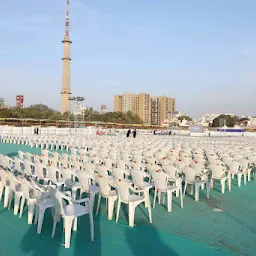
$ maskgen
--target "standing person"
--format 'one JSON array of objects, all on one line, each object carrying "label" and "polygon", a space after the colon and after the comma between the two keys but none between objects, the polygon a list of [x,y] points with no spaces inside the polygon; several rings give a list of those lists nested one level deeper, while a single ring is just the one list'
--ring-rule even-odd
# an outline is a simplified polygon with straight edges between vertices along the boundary
[{"label": "standing person", "polygon": [[127,132],[126,137],[127,135],[127,139],[130,135],[131,131],[130,128]]},{"label": "standing person", "polygon": [[36,135],[36,126],[34,129],[34,135]]},{"label": "standing person", "polygon": [[37,126],[36,131],[37,135],[39,135],[39,128]]},{"label": "standing person", "polygon": [[133,137],[136,138],[136,133],[137,135],[136,128],[133,132]]}]

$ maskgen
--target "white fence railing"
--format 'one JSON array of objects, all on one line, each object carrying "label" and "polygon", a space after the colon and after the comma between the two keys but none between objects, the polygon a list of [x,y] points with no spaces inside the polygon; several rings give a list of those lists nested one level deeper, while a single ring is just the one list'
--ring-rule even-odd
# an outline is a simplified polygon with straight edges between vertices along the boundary
[{"label": "white fence railing", "polygon": [[[39,130],[39,134],[44,135],[80,135],[84,135],[82,134],[88,135],[92,135],[96,134],[97,129],[95,128],[90,129],[86,128],[67,128],[45,127],[40,127]],[[192,134],[187,130],[172,130],[172,135],[195,136],[201,136],[205,137],[211,135],[209,136],[232,137],[255,137],[256,139],[256,132],[243,132],[245,133],[237,132],[230,132],[208,131],[203,132],[205,133],[197,134]],[[21,134],[30,135],[34,134],[34,127],[24,127],[4,126],[0,126],[0,135],[11,134]],[[98,129],[107,133],[123,134],[128,130],[120,129],[116,130],[102,129]],[[153,131],[147,130],[138,130],[138,134],[144,134],[146,135],[153,134]]]}]

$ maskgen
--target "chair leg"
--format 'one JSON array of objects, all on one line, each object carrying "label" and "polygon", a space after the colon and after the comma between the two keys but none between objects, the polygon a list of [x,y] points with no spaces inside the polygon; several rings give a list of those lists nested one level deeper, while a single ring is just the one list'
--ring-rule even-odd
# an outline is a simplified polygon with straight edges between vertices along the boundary
[{"label": "chair leg", "polygon": [[74,218],[73,223],[73,231],[77,231],[77,224],[78,218],[76,218],[78,217]]},{"label": "chair leg", "polygon": [[65,248],[69,248],[70,246],[71,230],[72,226],[73,218],[67,217],[69,218],[65,217]]},{"label": "chair leg", "polygon": [[206,182],[206,188],[207,192],[206,190],[207,194],[207,199],[209,199],[210,189],[210,183],[207,184]]},{"label": "chair leg", "polygon": [[105,203],[106,207],[106,212],[108,209],[108,198],[106,198],[106,205]]},{"label": "chair leg", "polygon": [[158,198],[158,203],[161,204],[161,192],[159,191],[157,192]]},{"label": "chair leg", "polygon": [[14,192],[11,190],[9,196],[8,211],[11,207],[13,195]]},{"label": "chair leg", "polygon": [[[56,226],[58,218],[55,214],[54,219],[52,233],[52,237],[51,235],[52,239],[55,235]],[[64,226],[64,230],[66,227],[66,226]],[[40,216],[39,214],[39,218],[40,220]],[[67,224],[65,222],[65,224],[63,223],[65,225]],[[71,229],[71,224],[70,227]]]},{"label": "chair leg", "polygon": [[22,197],[20,207],[20,213],[19,218],[23,217],[22,216],[25,202],[25,199],[26,201],[25,197]]},{"label": "chair leg", "polygon": [[[149,195],[149,189],[147,189],[145,193],[144,191],[144,197],[148,197]],[[145,203],[145,208],[148,208],[148,201],[146,198]]]},{"label": "chair leg", "polygon": [[195,184],[195,201],[199,201],[199,184]]},{"label": "chair leg", "polygon": [[237,173],[238,181],[238,187],[242,186],[241,185],[241,181],[242,175],[240,172],[238,175]]},{"label": "chair leg", "polygon": [[129,204],[129,226],[132,227],[134,226],[134,222],[135,208],[134,204],[130,203]]},{"label": "chair leg", "polygon": [[4,208],[7,208],[8,206],[9,199],[10,193],[10,187],[8,186],[5,187],[4,200]]},{"label": "chair leg", "polygon": [[229,193],[231,190],[231,174],[229,172],[228,177],[228,183]]},{"label": "chair leg", "polygon": [[116,222],[118,222],[120,210],[121,202],[120,198],[118,201],[117,209],[116,218]]},{"label": "chair leg", "polygon": [[96,214],[97,216],[99,211],[101,199],[101,194],[99,194],[97,206]]},{"label": "chair leg", "polygon": [[113,217],[114,203],[115,200],[111,197],[109,197],[108,202],[108,220],[112,220]]},{"label": "chair leg", "polygon": [[2,198],[4,186],[1,182],[0,187],[0,203]]},{"label": "chair leg", "polygon": [[[252,180],[251,179],[251,171],[253,170],[249,169],[247,170],[248,174],[248,181]],[[0,196],[0,200],[1,202],[1,198]],[[1,193],[0,195],[1,197]]]},{"label": "chair leg", "polygon": [[173,211],[172,210],[172,191],[167,191],[167,201],[168,207],[167,205],[168,211],[169,212]]},{"label": "chair leg", "polygon": [[41,234],[41,231],[44,218],[45,209],[44,207],[40,207],[39,205],[38,210],[38,219],[37,234]]},{"label": "chair leg", "polygon": [[94,224],[92,211],[89,212],[90,225],[91,237],[91,241],[94,241]]},{"label": "chair leg", "polygon": [[148,193],[148,195],[146,199],[148,202],[148,208],[147,206],[148,210],[150,223],[152,223],[152,212],[150,198]]},{"label": "chair leg", "polygon": [[185,195],[187,187],[187,182],[185,182],[184,190],[183,197],[185,197]]},{"label": "chair leg", "polygon": [[17,215],[18,213],[20,202],[20,196],[16,194],[13,196],[15,196],[14,201],[14,215]]},{"label": "chair leg", "polygon": [[[165,204],[165,193],[162,194],[160,191],[160,199],[161,199],[161,195],[162,195],[162,204]],[[160,200],[160,201],[161,201],[161,200]]]},{"label": "chair leg", "polygon": [[180,192],[180,198],[181,208],[183,208],[183,198],[182,191],[182,187],[178,188],[180,189],[176,189],[180,191],[179,194]]},{"label": "chair leg", "polygon": [[[177,186],[182,188],[182,182],[180,178],[178,179],[176,179],[175,184]],[[182,191],[182,189],[180,190],[176,190],[176,197],[179,197],[180,191]]]},{"label": "chair leg", "polygon": [[28,224],[32,224],[33,220],[34,210],[35,204],[32,202],[28,202]]},{"label": "chair leg", "polygon": [[157,189],[155,187],[154,199],[153,206],[153,210],[155,207],[156,199],[157,193]]},{"label": "chair leg", "polygon": [[223,195],[225,191],[225,180],[223,179],[220,180],[221,186],[221,191]]}]

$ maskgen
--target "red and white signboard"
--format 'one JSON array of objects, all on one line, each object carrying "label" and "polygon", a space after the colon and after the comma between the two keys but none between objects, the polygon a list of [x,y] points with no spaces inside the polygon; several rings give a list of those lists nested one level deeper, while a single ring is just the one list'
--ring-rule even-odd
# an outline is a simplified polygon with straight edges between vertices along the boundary
[{"label": "red and white signboard", "polygon": [[16,106],[19,107],[23,108],[24,106],[24,96],[22,95],[17,95],[16,98]]}]

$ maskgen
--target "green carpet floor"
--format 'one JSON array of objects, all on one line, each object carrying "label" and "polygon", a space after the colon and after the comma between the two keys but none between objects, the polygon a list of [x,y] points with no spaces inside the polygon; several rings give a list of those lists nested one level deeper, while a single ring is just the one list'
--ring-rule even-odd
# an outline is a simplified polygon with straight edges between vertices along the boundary
[{"label": "green carpet floor", "polygon": [[[0,203],[0,256],[35,255],[33,256],[48,255],[123,255],[167,255],[171,256],[202,255],[226,256],[231,255],[256,255],[256,206],[255,202],[256,196],[256,184],[252,181],[245,186],[237,187],[237,180],[232,180],[232,192],[226,192],[223,196],[220,192],[220,187],[217,182],[215,189],[210,192],[210,200],[207,200],[205,191],[200,191],[200,201],[196,202],[187,194],[184,200],[184,209],[179,208],[179,198],[174,198],[172,213],[168,213],[165,205],[157,205],[153,212],[153,224],[148,223],[147,210],[144,206],[136,208],[135,227],[130,229],[127,220],[126,206],[121,210],[119,223],[107,220],[106,206],[102,200],[99,216],[94,215],[95,235],[95,241],[91,243],[88,216],[81,217],[78,222],[78,231],[72,233],[71,245],[70,249],[65,249],[63,245],[64,241],[64,234],[62,230],[62,223],[57,225],[55,238],[51,239],[52,220],[50,211],[46,212],[41,235],[37,235],[36,226],[27,224],[27,214],[26,210],[21,219],[13,215],[13,209],[9,211],[3,207],[3,202]],[[40,149],[32,149],[22,145],[0,144],[0,152],[12,156],[17,154],[18,149],[35,153],[40,153]],[[217,206],[225,210],[221,213],[217,213],[212,210]]]}]

